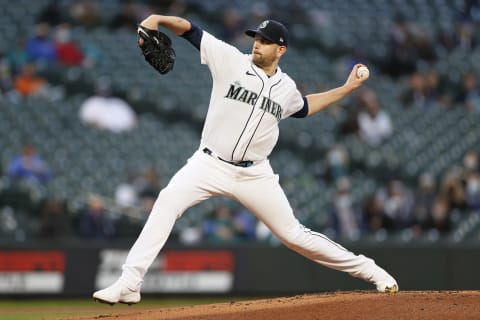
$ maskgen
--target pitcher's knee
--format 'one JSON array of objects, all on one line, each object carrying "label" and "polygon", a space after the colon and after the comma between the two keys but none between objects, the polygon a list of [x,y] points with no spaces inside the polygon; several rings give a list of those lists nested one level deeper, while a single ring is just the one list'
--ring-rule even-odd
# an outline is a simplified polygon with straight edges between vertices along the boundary
[{"label": "pitcher's knee", "polygon": [[298,249],[303,247],[304,241],[304,236],[299,227],[300,226],[296,226],[289,229],[281,235],[279,237],[280,241],[287,247],[293,250],[298,250]]},{"label": "pitcher's knee", "polygon": [[163,189],[159,194],[156,200],[152,209],[152,213],[163,214],[169,213],[173,214],[178,218],[181,216],[188,206],[187,204],[183,203],[184,201],[174,192],[172,192],[167,189]]}]

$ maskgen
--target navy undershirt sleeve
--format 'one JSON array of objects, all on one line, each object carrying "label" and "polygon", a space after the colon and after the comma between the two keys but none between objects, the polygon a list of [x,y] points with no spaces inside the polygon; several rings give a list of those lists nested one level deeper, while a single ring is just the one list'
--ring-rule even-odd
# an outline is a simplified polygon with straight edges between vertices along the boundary
[{"label": "navy undershirt sleeve", "polygon": [[183,34],[182,37],[186,39],[187,40],[199,50],[200,50],[200,46],[201,40],[203,34],[203,30],[197,25],[194,23],[190,21],[191,25],[191,29]]},{"label": "navy undershirt sleeve", "polygon": [[309,109],[308,105],[308,101],[307,101],[306,97],[303,97],[304,103],[303,107],[300,110],[295,113],[291,115],[291,117],[298,118],[303,118],[307,117]]}]

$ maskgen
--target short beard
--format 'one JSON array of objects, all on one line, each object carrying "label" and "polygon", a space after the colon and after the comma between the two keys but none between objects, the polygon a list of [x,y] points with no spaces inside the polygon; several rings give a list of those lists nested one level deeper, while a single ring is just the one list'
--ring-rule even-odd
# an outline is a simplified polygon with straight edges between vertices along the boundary
[{"label": "short beard", "polygon": [[255,65],[260,68],[267,67],[271,65],[272,63],[272,61],[269,61],[262,56],[259,56],[253,55],[252,60]]}]

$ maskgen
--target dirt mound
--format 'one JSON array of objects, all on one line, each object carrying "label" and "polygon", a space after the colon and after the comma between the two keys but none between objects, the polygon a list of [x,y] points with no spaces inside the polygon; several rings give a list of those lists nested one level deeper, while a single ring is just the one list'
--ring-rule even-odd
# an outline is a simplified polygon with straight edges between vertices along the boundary
[{"label": "dirt mound", "polygon": [[74,320],[99,319],[106,320],[110,319],[121,320],[191,319],[228,320],[247,319],[251,320],[262,319],[288,320],[297,319],[333,319],[337,320],[366,319],[409,319],[447,319],[451,320],[460,319],[480,319],[480,291],[406,291],[393,294],[383,294],[374,292],[358,291],[301,295],[291,297],[263,299],[257,300],[193,306],[169,308],[157,308],[146,310],[139,308],[141,304],[133,307],[128,311],[116,313],[114,306],[110,314],[102,314],[92,317],[82,317],[68,318]]}]

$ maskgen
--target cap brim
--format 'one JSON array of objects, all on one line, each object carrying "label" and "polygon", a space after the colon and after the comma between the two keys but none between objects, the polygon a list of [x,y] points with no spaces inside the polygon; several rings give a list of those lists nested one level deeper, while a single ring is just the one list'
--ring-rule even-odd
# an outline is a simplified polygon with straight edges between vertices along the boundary
[{"label": "cap brim", "polygon": [[265,35],[262,31],[258,30],[248,30],[244,32],[246,33],[245,34],[251,37],[255,37],[257,33],[258,34],[264,38],[271,42],[279,44],[277,42],[273,40],[269,37]]},{"label": "cap brim", "polygon": [[249,30],[245,31],[245,34],[251,37],[255,37],[255,36],[257,32],[256,30]]}]

